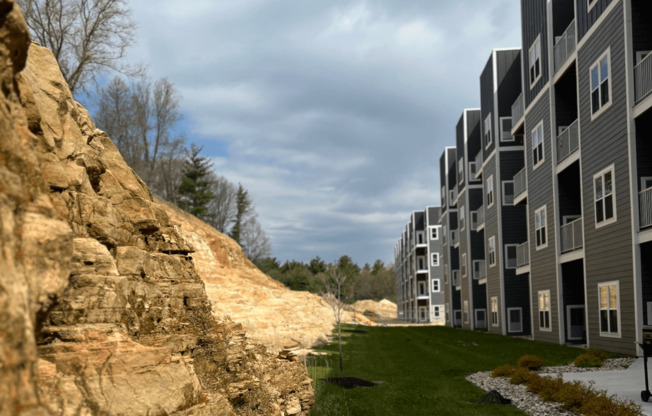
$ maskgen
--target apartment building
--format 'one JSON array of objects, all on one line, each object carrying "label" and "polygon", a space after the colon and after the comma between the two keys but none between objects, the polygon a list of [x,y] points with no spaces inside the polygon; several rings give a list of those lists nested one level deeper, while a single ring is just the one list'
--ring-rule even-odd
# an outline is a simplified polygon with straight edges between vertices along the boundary
[{"label": "apartment building", "polygon": [[643,325],[652,325],[652,140],[652,24],[652,2],[641,0],[521,0],[522,49],[494,49],[480,76],[480,110],[464,110],[456,128],[455,147],[446,147],[440,159],[441,215],[441,257],[446,325],[512,335],[530,335],[533,339],[557,343],[577,343],[604,350],[632,354],[637,352],[634,341],[641,341]]},{"label": "apartment building", "polygon": [[517,276],[517,252],[520,244],[527,240],[526,209],[522,206],[513,204],[514,194],[514,175],[524,167],[523,136],[512,134],[512,105],[521,92],[521,49],[493,49],[480,77],[480,90],[482,137],[472,168],[480,180],[482,189],[481,204],[472,215],[477,225],[476,229],[484,232],[484,260],[488,310],[488,332],[506,335],[522,335],[530,333],[529,280],[527,276]]},{"label": "apartment building", "polygon": [[441,228],[439,221],[441,211],[440,207],[427,207],[424,211],[414,211],[395,248],[395,260],[398,318],[409,322],[445,324],[443,273],[441,246]]}]

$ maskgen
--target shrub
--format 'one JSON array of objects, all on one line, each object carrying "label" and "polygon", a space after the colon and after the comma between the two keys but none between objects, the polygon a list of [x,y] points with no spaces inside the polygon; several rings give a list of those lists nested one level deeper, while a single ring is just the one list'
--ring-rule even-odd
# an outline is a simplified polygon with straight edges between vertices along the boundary
[{"label": "shrub", "polygon": [[585,354],[589,354],[601,359],[603,361],[609,358],[609,354],[605,351],[597,349],[588,349]]},{"label": "shrub", "polygon": [[616,399],[612,395],[611,397],[607,396],[605,392],[594,392],[592,397],[584,402],[579,410],[583,416],[600,416],[604,415],[617,416],[637,416],[642,414],[642,410],[640,406],[632,402],[623,402]]},{"label": "shrub", "polygon": [[587,353],[578,356],[574,362],[575,367],[601,367],[603,364],[603,360],[597,356],[587,352]]},{"label": "shrub", "polygon": [[565,382],[561,384],[556,392],[552,394],[552,399],[557,402],[561,403],[564,409],[576,412],[582,407],[583,403],[591,399],[595,394],[591,388],[586,388],[579,380],[574,382]]},{"label": "shrub", "polygon": [[530,370],[537,370],[542,367],[544,363],[543,359],[535,355],[527,354],[520,357],[518,361],[518,367],[524,367]]},{"label": "shrub", "polygon": [[510,380],[510,384],[522,384],[527,382],[531,378],[533,374],[527,368],[519,367],[514,369],[511,375]]},{"label": "shrub", "polygon": [[510,377],[516,368],[513,365],[505,364],[494,369],[491,374],[491,377],[495,378],[498,377]]},{"label": "shrub", "polygon": [[559,377],[555,378],[543,377],[537,375],[537,377],[532,377],[528,382],[528,391],[534,392],[538,394],[544,401],[551,401],[556,392],[560,389],[563,383],[563,379]]}]

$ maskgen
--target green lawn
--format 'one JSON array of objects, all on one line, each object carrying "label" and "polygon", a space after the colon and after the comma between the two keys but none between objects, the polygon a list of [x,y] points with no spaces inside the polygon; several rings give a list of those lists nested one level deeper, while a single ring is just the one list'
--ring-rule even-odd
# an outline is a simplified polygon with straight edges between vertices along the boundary
[{"label": "green lawn", "polygon": [[371,388],[358,388],[345,390],[318,380],[327,376],[336,377],[340,375],[337,366],[337,342],[322,349],[329,352],[328,360],[324,357],[309,358],[309,375],[315,380],[316,402],[312,416],[335,415],[340,416],[389,415],[524,415],[513,406],[497,405],[479,405],[475,403],[484,395],[483,391],[465,380],[465,376],[477,371],[490,370],[502,364],[516,364],[519,357],[525,354],[534,354],[543,358],[546,365],[565,364],[574,360],[583,350],[563,346],[445,327],[378,327],[346,326],[344,349],[344,377],[356,377],[370,381],[381,380],[384,384]]}]

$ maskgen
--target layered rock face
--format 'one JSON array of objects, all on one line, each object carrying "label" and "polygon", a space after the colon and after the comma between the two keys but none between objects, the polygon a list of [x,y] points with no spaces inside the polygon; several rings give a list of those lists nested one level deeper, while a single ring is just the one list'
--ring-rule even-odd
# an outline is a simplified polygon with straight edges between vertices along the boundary
[{"label": "layered rock face", "polygon": [[193,247],[180,235],[178,227],[124,161],[110,139],[94,125],[86,110],[74,101],[50,51],[29,42],[25,21],[12,1],[0,0],[0,82],[3,102],[0,115],[0,415],[237,415],[308,414],[315,398],[305,369],[300,363],[277,360],[262,347],[248,343],[241,325],[214,319],[203,283],[193,264]]}]

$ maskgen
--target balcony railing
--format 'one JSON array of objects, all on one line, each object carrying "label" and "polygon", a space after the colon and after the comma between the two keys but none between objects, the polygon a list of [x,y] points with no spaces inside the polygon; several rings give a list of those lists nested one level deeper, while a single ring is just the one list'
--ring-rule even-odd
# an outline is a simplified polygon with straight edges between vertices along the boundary
[{"label": "balcony railing", "polygon": [[582,218],[579,218],[566,224],[561,226],[561,252],[563,253],[575,250],[582,248],[583,244],[582,229]]},{"label": "balcony railing", "polygon": [[515,197],[519,195],[527,190],[525,172],[526,172],[525,168],[522,168],[514,177],[514,195]]},{"label": "balcony railing", "polygon": [[652,90],[652,59],[651,57],[652,53],[648,53],[634,68],[635,94],[635,101],[638,102],[648,95]]},{"label": "balcony railing", "polygon": [[476,211],[472,211],[471,214],[471,229],[473,230],[477,230],[478,226],[479,226],[485,222],[484,210],[484,207],[480,206]]},{"label": "balcony railing", "polygon": [[521,267],[525,266],[529,264],[529,244],[530,243],[526,242],[517,246],[517,267]]},{"label": "balcony railing", "polygon": [[640,228],[644,228],[652,226],[652,187],[651,187],[639,192],[639,208],[640,224]]},{"label": "balcony railing", "polygon": [[524,111],[524,105],[523,94],[521,93],[513,104],[511,109],[512,119],[512,127],[516,126],[518,121],[523,117]]},{"label": "balcony railing", "polygon": [[559,163],[565,159],[576,150],[577,150],[579,146],[578,124],[576,119],[572,124],[564,129],[557,137],[557,162]]},{"label": "balcony railing", "polygon": [[576,44],[575,33],[575,27],[574,29],[575,20],[573,20],[561,36],[557,37],[555,43],[553,50],[554,52],[554,57],[555,73],[571,54],[575,48]]}]

